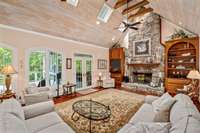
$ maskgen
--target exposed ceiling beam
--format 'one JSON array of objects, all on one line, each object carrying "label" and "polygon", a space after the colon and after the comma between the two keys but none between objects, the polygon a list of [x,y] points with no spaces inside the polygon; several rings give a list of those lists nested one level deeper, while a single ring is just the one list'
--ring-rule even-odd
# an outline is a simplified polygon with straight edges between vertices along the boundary
[{"label": "exposed ceiling beam", "polygon": [[139,10],[137,13],[133,14],[128,17],[128,20],[132,20],[133,18],[141,16],[145,14],[153,11],[153,9],[149,7],[149,8],[142,7],[141,9],[143,10]]},{"label": "exposed ceiling beam", "polygon": [[115,4],[114,8],[116,9],[119,8],[124,5],[127,4],[128,1],[128,3],[132,1],[133,0],[117,0],[119,1]]},{"label": "exposed ceiling beam", "polygon": [[129,13],[139,8],[149,4],[150,3],[146,0],[143,0],[143,1],[136,3],[136,4],[129,7],[123,10],[122,14],[124,15]]}]

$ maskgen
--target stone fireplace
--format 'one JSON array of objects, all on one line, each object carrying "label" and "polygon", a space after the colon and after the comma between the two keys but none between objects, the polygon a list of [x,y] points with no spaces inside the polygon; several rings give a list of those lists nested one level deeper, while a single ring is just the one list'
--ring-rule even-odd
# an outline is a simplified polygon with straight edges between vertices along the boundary
[{"label": "stone fireplace", "polygon": [[[129,42],[128,49],[126,49],[126,65],[127,63],[126,71],[126,75],[129,79],[129,83],[125,84],[126,87],[142,90],[164,92],[163,81],[164,83],[163,77],[164,79],[164,47],[160,42],[160,20],[159,15],[158,15],[154,13],[151,13],[144,16],[143,21],[138,31],[134,31],[134,30],[130,31],[129,36]],[[135,53],[135,42],[142,40],[146,40],[147,38],[150,39],[150,44],[148,48],[150,51],[148,55],[136,56]]]}]

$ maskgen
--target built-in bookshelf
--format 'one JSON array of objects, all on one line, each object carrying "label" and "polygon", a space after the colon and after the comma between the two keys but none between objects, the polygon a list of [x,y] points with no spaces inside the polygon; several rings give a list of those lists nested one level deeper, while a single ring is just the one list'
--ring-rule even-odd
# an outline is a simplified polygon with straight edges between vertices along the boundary
[{"label": "built-in bookshelf", "polygon": [[184,85],[189,83],[190,82],[187,78],[187,74],[188,74],[190,70],[199,68],[199,46],[198,44],[199,42],[197,37],[193,38],[180,39],[166,42],[165,57],[165,82],[166,90],[171,93],[176,93],[177,88],[178,89],[182,89]]}]

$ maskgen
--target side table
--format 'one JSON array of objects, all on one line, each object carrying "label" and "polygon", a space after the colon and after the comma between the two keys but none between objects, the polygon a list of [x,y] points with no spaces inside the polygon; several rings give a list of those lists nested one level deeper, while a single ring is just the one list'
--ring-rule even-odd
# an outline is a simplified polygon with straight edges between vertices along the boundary
[{"label": "side table", "polygon": [[103,80],[97,80],[97,82],[98,88],[104,87],[103,86]]},{"label": "side table", "polygon": [[1,102],[5,99],[14,98],[16,98],[15,93],[6,94],[4,93],[2,94],[0,94],[0,98]]},{"label": "side table", "polygon": [[[75,84],[69,83],[71,84],[64,84],[63,87],[63,95],[68,94],[74,94],[72,93],[76,94],[76,84]],[[73,92],[72,90],[73,88]]]}]

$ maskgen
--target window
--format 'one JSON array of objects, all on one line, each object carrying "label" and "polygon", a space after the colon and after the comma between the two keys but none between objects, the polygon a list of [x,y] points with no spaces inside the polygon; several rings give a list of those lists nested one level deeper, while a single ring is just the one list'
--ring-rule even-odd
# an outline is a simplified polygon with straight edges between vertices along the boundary
[{"label": "window", "polygon": [[57,74],[60,72],[62,72],[62,55],[54,52],[48,51],[33,51],[30,53],[29,60],[29,85],[34,85],[38,86],[40,82],[42,84],[44,84],[41,86],[45,86],[48,85],[53,86],[57,84]]},{"label": "window", "polygon": [[29,82],[36,85],[42,80],[45,79],[45,52],[41,52],[37,51],[36,52],[32,52],[30,55],[29,60]]},{"label": "window", "polygon": [[[12,64],[12,51],[9,49],[0,47],[0,71],[4,66]],[[4,81],[4,76],[2,75],[0,75],[0,91],[4,90],[3,89]]]},{"label": "window", "polygon": [[99,13],[97,18],[102,21],[106,23],[110,17],[111,13],[112,15],[113,9],[106,4],[104,4]]}]

